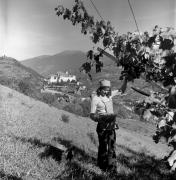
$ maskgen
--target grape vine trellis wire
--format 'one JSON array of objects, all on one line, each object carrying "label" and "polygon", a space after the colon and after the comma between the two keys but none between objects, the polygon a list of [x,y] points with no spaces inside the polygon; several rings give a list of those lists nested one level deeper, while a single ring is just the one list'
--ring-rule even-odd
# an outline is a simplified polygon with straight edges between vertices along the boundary
[{"label": "grape vine trellis wire", "polygon": [[137,30],[140,36],[140,33],[137,21],[133,10],[132,6],[130,2],[130,0],[128,0],[128,3],[133,16]]},{"label": "grape vine trellis wire", "polygon": [[104,21],[104,20],[101,14],[100,13],[100,12],[95,5],[93,1],[94,0],[90,0],[90,1],[94,8],[97,13],[103,21]]}]

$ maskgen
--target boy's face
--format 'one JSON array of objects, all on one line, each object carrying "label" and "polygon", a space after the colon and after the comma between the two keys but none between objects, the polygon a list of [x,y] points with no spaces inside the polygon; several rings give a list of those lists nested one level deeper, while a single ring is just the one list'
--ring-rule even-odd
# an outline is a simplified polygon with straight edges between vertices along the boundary
[{"label": "boy's face", "polygon": [[109,95],[109,94],[111,90],[111,88],[109,87],[102,87],[101,92],[101,94],[102,96]]}]

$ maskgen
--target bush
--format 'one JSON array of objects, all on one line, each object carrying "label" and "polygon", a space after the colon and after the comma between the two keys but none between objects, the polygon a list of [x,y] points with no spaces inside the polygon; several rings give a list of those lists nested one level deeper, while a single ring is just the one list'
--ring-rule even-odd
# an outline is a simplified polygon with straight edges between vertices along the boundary
[{"label": "bush", "polygon": [[76,83],[76,80],[71,80],[71,83]]},{"label": "bush", "polygon": [[81,101],[80,105],[82,108],[82,116],[85,117],[89,117],[90,112],[90,108],[91,104],[90,106],[90,101],[86,100],[82,102]]},{"label": "bush", "polygon": [[70,104],[64,107],[63,110],[67,111],[71,113],[73,113],[80,116],[85,117],[89,117],[90,111],[90,101],[88,100],[84,100],[86,101],[80,102],[81,101],[74,99],[76,100],[73,100],[72,104]]},{"label": "bush", "polygon": [[27,95],[31,95],[32,91],[32,88],[31,90],[30,86],[26,81],[22,80],[18,83],[18,85],[19,91],[24,94]]},{"label": "bush", "polygon": [[56,98],[55,95],[53,95],[49,93],[45,93],[44,95],[43,93],[42,100],[42,101],[50,105],[51,105],[55,102]]},{"label": "bush", "polygon": [[120,107],[117,112],[117,117],[119,118],[123,118],[124,119],[128,118],[128,115],[126,110]]},{"label": "bush", "polygon": [[83,111],[81,106],[78,104],[68,104],[70,105],[66,105],[63,109],[64,110],[74,114],[82,116],[83,115]]},{"label": "bush", "polygon": [[13,93],[8,92],[10,93],[8,93],[8,98],[12,98],[13,97]]},{"label": "bush", "polygon": [[62,114],[61,119],[63,122],[68,123],[69,121],[69,116],[64,114]]}]

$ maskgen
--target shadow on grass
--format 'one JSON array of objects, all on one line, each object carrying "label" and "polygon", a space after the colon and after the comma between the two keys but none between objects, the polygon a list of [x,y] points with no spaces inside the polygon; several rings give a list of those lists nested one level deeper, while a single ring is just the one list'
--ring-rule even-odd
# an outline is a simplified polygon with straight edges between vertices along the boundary
[{"label": "shadow on grass", "polygon": [[0,178],[2,178],[2,180],[21,180],[23,179],[16,176],[7,174],[6,174],[2,171],[0,171]]},{"label": "shadow on grass", "polygon": [[[163,161],[152,156],[146,155],[145,152],[136,152],[130,149],[123,146],[117,146],[117,172],[106,172],[98,173],[97,174],[96,169],[98,170],[95,159],[93,157],[93,161],[91,161],[91,157],[84,157],[85,154],[82,154],[82,158],[78,160],[75,156],[75,160],[70,162],[66,164],[66,167],[62,174],[57,177],[56,179],[61,180],[71,179],[80,180],[85,180],[89,179],[96,180],[117,180],[115,179],[122,180],[171,180],[176,179],[176,174],[170,172],[167,166],[166,162]],[[85,166],[85,164],[89,164],[90,163],[92,164],[92,168]]]},{"label": "shadow on grass", "polygon": [[47,143],[40,142],[42,141],[36,138],[31,138],[19,137],[16,136],[12,138],[16,138],[14,139],[23,143],[28,143],[35,147],[39,147],[38,148],[49,146],[48,145]]},{"label": "shadow on grass", "polygon": [[[19,141],[23,143],[28,143],[35,147],[40,148],[45,148],[43,152],[39,154],[40,159],[52,157],[55,161],[59,162],[63,159],[62,158],[64,151],[55,146],[48,143],[44,143],[40,140],[36,138],[15,137],[14,137],[12,137]],[[75,157],[81,161],[84,160],[87,162],[96,163],[96,158],[87,154],[85,151],[79,148],[72,144],[72,141],[66,140],[64,140],[58,137],[56,137],[51,140],[53,141],[63,145],[67,148],[67,160],[71,160]],[[73,157],[69,157],[70,153]]]},{"label": "shadow on grass", "polygon": [[[97,180],[117,180],[115,179],[122,180],[169,180],[176,179],[176,174],[170,173],[168,168],[166,162],[163,161],[152,156],[146,154],[145,151],[141,152],[137,152],[130,149],[124,146],[117,145],[117,172],[113,173],[105,172],[101,172],[99,168],[96,165],[96,154],[88,154],[83,150],[73,145],[71,141],[64,140],[58,137],[56,137],[52,140],[67,147],[68,153],[70,149],[72,152],[72,158],[68,158],[65,164],[65,168],[59,176],[54,179],[59,180],[73,179],[78,180],[90,180],[88,179]],[[62,159],[63,151],[49,144],[43,143],[37,139],[28,139],[17,137],[17,139],[24,143],[29,143],[34,146],[41,147],[45,148],[43,152],[39,154],[40,159],[51,157],[59,163]]]},{"label": "shadow on grass", "polygon": [[83,166],[81,165],[82,164],[76,161],[71,161],[73,162],[68,162],[65,167],[65,169],[60,175],[55,178],[55,180],[67,180],[71,179],[76,180],[105,180],[105,176],[103,174],[99,174],[94,171],[89,170]]},{"label": "shadow on grass", "polygon": [[55,161],[60,162],[62,159],[63,150],[48,143],[46,143],[40,142],[42,141],[36,138],[29,138],[19,137],[15,137],[15,139],[22,142],[23,143],[29,143],[33,146],[39,148],[45,148],[44,151],[45,152],[40,153],[39,156],[41,159],[46,158],[52,157]]},{"label": "shadow on grass", "polygon": [[119,152],[117,155],[117,162],[121,167],[121,165],[126,169],[128,173],[126,173],[123,171],[116,174],[113,176],[119,179],[123,179],[136,180],[167,180],[176,179],[176,174],[172,173],[171,174],[167,165],[163,160],[159,159],[157,159],[153,156],[146,155],[145,152],[137,152],[130,149],[126,147],[122,146],[117,146],[117,152],[119,148]]},{"label": "shadow on grass", "polygon": [[96,155],[91,154],[91,155],[86,153],[85,151],[80,148],[79,148],[72,143],[72,141],[64,140],[59,137],[55,137],[54,139],[53,137],[53,140],[65,146],[66,148],[67,146],[68,151],[66,152],[68,152],[72,151],[73,153],[73,158],[75,157],[80,160],[85,160],[83,161],[95,163],[96,161],[96,157],[95,157]]},{"label": "shadow on grass", "polygon": [[46,158],[52,157],[55,161],[60,162],[62,159],[63,151],[58,148],[57,148],[53,146],[49,145],[45,148],[44,152],[40,153],[39,156],[41,159]]}]

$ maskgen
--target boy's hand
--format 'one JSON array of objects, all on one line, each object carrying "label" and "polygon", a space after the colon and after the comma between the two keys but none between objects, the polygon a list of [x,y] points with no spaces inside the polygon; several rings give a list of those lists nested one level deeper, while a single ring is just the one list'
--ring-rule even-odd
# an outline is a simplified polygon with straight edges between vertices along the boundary
[{"label": "boy's hand", "polygon": [[90,117],[93,121],[98,122],[98,121],[100,117],[98,114],[91,113],[90,116]]},{"label": "boy's hand", "polygon": [[127,93],[122,92],[121,88],[120,90],[119,88],[120,96],[128,95],[127,94]]},{"label": "boy's hand", "polygon": [[119,95],[124,96],[128,95],[126,94],[128,93],[122,93]]}]

